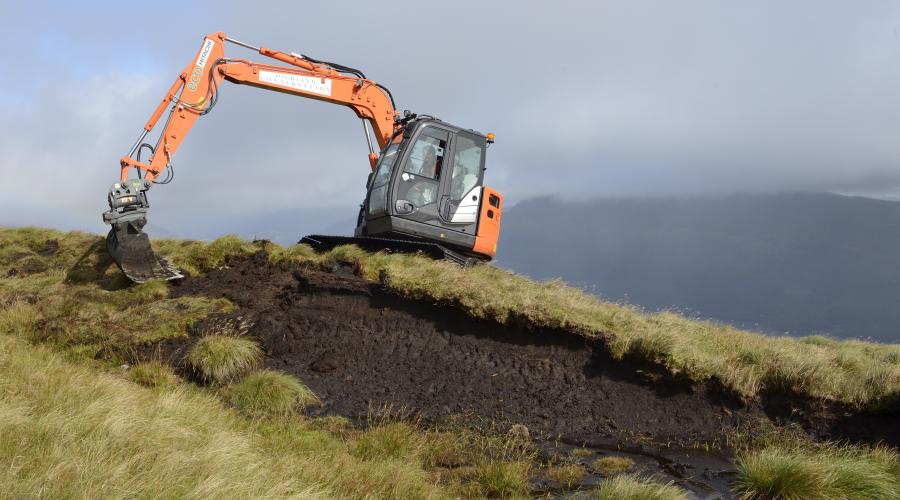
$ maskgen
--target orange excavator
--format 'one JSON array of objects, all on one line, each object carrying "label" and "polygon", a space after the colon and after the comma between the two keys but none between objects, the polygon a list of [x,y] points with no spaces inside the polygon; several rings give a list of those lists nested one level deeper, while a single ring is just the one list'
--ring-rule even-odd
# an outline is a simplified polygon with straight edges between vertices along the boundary
[{"label": "orange excavator", "polygon": [[[368,145],[370,169],[365,199],[362,203],[353,237],[307,235],[300,240],[322,250],[343,244],[355,244],[372,251],[416,252],[467,264],[495,257],[503,203],[501,194],[483,184],[486,147],[493,142],[493,135],[457,127],[428,115],[396,111],[392,95],[387,88],[366,78],[361,71],[342,65],[243,43],[220,32],[206,35],[197,54],[177,78],[151,116],[129,153],[120,160],[120,180],[111,186],[108,196],[109,208],[102,217],[112,227],[107,237],[107,250],[124,273],[135,282],[182,277],[181,272],[152,250],[145,228],[149,206],[147,191],[155,184],[166,184],[174,178],[172,160],[186,135],[198,119],[215,108],[221,80],[347,106],[362,120]],[[229,42],[280,62],[287,66],[257,63],[245,59],[224,57],[224,46]],[[145,141],[168,107],[169,113],[154,145]],[[149,159],[141,162],[141,152],[150,151]],[[379,149],[373,147],[372,134]]]}]

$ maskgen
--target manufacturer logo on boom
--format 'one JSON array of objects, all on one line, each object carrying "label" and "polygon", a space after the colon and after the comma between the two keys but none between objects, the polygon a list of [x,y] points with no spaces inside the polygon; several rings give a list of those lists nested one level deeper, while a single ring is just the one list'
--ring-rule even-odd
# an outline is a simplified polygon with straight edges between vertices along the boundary
[{"label": "manufacturer logo on boom", "polygon": [[193,92],[197,91],[198,85],[209,56],[215,44],[213,40],[206,38],[187,84],[188,89]]}]

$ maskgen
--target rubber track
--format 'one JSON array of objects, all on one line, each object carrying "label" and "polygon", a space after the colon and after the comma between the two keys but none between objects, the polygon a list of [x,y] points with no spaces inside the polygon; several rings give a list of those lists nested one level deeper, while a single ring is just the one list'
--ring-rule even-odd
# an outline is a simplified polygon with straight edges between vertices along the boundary
[{"label": "rubber track", "polygon": [[435,243],[407,240],[372,237],[355,237],[320,235],[307,235],[301,238],[300,243],[308,244],[318,251],[327,251],[337,246],[351,244],[356,245],[365,250],[373,252],[384,251],[395,253],[422,253],[436,260],[448,260],[463,266],[471,265],[473,259]]}]

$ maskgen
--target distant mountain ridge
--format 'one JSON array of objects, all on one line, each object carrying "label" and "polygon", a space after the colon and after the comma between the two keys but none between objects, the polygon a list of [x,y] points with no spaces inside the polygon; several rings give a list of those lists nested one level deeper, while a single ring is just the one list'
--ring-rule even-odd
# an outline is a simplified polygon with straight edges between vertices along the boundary
[{"label": "distant mountain ridge", "polygon": [[900,203],[830,194],[737,195],[724,197],[607,199],[578,203],[542,198],[521,202],[504,214],[499,264],[538,279],[558,277],[609,299],[624,300],[649,310],[674,309],[767,332],[803,335],[822,332],[840,338],[862,337],[885,342],[900,341]]}]

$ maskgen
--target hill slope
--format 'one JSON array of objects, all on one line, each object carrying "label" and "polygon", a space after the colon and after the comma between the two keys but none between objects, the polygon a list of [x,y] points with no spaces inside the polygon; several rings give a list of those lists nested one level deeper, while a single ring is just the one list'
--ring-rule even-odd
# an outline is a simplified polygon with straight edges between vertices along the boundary
[{"label": "hill slope", "polygon": [[900,342],[900,311],[893,302],[900,293],[900,267],[897,256],[900,245],[900,203],[825,194],[787,194],[686,199],[613,199],[574,204],[545,198],[519,203],[505,217],[501,246],[503,265],[539,279],[560,277],[612,300],[625,300],[651,310],[672,308],[750,328],[801,335],[822,332],[841,338],[869,337],[882,342]]}]

